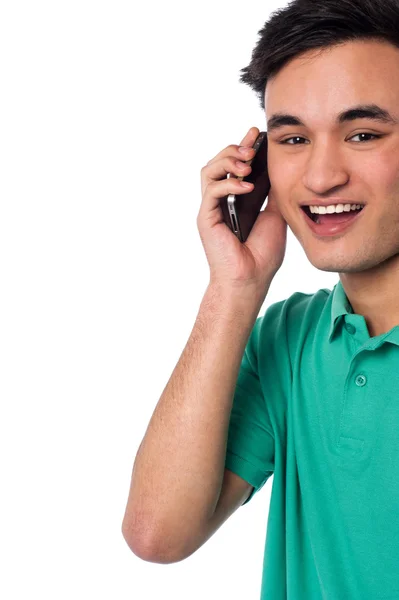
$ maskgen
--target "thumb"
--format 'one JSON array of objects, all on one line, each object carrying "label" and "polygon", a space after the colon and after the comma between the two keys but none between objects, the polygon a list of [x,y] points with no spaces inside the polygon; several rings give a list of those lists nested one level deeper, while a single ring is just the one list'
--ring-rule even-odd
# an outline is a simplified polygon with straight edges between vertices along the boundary
[{"label": "thumb", "polygon": [[267,205],[258,215],[247,241],[248,246],[264,244],[265,237],[283,236],[286,231],[287,223],[278,207],[274,194],[269,192]]}]

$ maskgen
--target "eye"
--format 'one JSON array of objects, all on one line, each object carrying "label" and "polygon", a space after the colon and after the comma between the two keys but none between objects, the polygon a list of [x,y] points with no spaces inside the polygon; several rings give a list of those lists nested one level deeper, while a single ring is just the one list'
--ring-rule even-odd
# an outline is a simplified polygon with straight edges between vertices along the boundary
[{"label": "eye", "polygon": [[[363,132],[356,134],[348,139],[353,139],[354,137],[363,136],[370,136],[371,138],[378,139],[382,137],[382,135],[378,135],[365,132]],[[278,144],[295,145],[303,145],[301,144],[289,144],[288,142],[291,140],[305,140],[306,142],[305,138],[298,136],[293,136],[295,137],[288,138],[277,143],[280,143]],[[366,142],[369,141],[374,141],[372,140],[362,140]]]},{"label": "eye", "polygon": [[288,138],[285,140],[278,142],[280,144],[295,145],[299,145],[297,144],[288,144],[288,141],[291,140],[302,140],[306,139],[298,136],[296,136],[294,137]]},{"label": "eye", "polygon": [[[360,133],[356,134],[350,138],[348,139],[353,139],[354,137],[363,136],[370,136],[373,138],[377,139],[383,136],[379,135],[377,135],[365,132]],[[371,140],[363,140],[366,141],[373,141]]]}]

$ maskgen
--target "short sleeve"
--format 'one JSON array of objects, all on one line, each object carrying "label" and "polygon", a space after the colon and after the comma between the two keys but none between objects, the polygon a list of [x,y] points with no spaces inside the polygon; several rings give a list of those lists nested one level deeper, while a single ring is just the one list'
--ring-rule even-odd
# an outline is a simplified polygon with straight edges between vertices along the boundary
[{"label": "short sleeve", "polygon": [[238,475],[252,485],[254,489],[244,504],[248,503],[256,492],[260,490],[274,471],[274,435],[267,408],[267,401],[264,397],[257,367],[258,363],[257,357],[258,335],[262,317],[258,317],[250,335],[243,355],[236,384],[229,425],[225,463],[225,467]]}]

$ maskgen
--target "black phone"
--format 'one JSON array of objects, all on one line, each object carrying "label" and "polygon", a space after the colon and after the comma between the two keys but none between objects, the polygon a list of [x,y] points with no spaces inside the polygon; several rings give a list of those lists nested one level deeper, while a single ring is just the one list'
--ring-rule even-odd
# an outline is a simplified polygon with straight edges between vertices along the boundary
[{"label": "black phone", "polygon": [[[267,132],[260,132],[253,146],[256,152],[253,158],[245,162],[251,166],[252,170],[247,176],[241,176],[237,177],[238,180],[251,182],[255,185],[251,191],[241,195],[231,194],[220,199],[220,204],[224,222],[238,238],[242,242],[246,241],[254,224],[267,197],[271,186],[268,173],[267,162],[267,153],[268,145]],[[229,172],[227,178],[234,177]]]}]

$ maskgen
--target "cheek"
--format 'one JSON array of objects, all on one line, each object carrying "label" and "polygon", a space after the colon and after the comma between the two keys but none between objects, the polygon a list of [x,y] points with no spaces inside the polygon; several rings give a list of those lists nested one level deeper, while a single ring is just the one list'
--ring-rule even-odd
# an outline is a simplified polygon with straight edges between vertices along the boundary
[{"label": "cheek", "polygon": [[381,182],[383,187],[388,191],[399,191],[399,164],[395,163],[388,164],[383,168],[376,174]]},{"label": "cheek", "polygon": [[353,174],[356,174],[358,182],[365,184],[370,190],[373,195],[377,197],[383,197],[392,192],[399,189],[399,149],[395,147],[388,152],[385,151],[371,156],[363,161],[361,166],[353,165]]},{"label": "cheek", "polygon": [[286,216],[285,211],[285,207],[288,203],[287,200],[295,196],[295,192],[298,188],[298,176],[300,181],[300,176],[298,173],[298,166],[276,159],[276,157],[268,157],[268,171],[271,187],[273,191],[273,197],[275,198],[277,205],[284,217]]},{"label": "cheek", "polygon": [[276,188],[287,189],[294,185],[301,177],[303,165],[299,159],[299,156],[295,157],[289,157],[287,160],[287,156],[277,151],[268,154],[268,171],[270,180],[272,185],[274,184]]},{"label": "cheek", "polygon": [[[356,171],[357,184],[355,185],[361,193],[362,189],[372,202],[374,200],[379,204],[382,202],[387,205],[391,202],[391,198],[397,198],[399,194],[399,170],[396,165],[392,167],[388,165],[382,165],[375,163],[366,170]],[[352,181],[355,181],[352,176]]]}]

